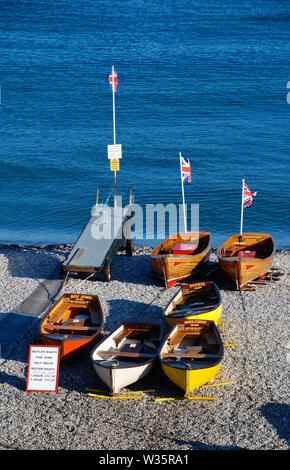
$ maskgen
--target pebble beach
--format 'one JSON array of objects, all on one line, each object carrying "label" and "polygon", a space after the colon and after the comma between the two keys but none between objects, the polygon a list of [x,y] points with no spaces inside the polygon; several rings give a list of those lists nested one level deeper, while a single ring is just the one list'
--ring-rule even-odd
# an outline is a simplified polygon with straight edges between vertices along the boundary
[{"label": "pebble beach", "polygon": [[[68,254],[70,246],[26,247],[2,245],[0,249],[0,330],[2,335],[0,366],[0,449],[94,449],[111,450],[140,449],[144,450],[251,449],[288,449],[290,440],[290,419],[289,368],[290,364],[289,313],[290,255],[288,251],[280,251],[276,254],[274,268],[281,274],[279,279],[257,285],[253,291],[237,292],[227,286],[220,286],[223,303],[224,330],[223,343],[235,346],[226,347],[221,376],[215,382],[227,382],[224,386],[205,386],[195,392],[198,397],[214,397],[214,401],[200,400],[193,401],[181,400],[182,392],[165,377],[158,365],[146,379],[131,386],[129,390],[154,390],[141,399],[131,400],[98,399],[86,396],[85,387],[105,389],[90,363],[89,353],[61,366],[58,393],[25,393],[28,351],[29,345],[37,342],[40,319],[40,302],[24,304],[27,299],[41,297],[48,281],[54,289],[57,284],[56,273],[60,263]],[[132,258],[119,253],[113,261],[113,282],[72,279],[66,283],[62,292],[97,294],[102,302],[105,314],[105,335],[125,320],[139,320],[162,319],[162,311],[178,288],[164,289],[162,283],[150,276],[150,248],[138,248]],[[216,268],[217,257],[212,253],[209,267]],[[155,402],[160,397],[176,398],[171,401]]]}]

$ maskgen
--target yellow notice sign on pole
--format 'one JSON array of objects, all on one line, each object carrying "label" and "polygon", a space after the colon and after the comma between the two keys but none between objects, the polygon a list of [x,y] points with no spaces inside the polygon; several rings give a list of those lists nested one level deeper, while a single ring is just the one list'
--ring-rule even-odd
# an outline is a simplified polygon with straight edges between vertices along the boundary
[{"label": "yellow notice sign on pole", "polygon": [[119,171],[120,167],[119,160],[118,158],[116,159],[110,159],[110,170],[115,172],[118,171]]}]

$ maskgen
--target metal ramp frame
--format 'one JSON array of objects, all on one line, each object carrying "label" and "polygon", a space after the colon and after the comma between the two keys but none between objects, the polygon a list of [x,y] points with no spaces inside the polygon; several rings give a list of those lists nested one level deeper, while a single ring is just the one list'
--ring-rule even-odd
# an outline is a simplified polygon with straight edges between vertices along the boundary
[{"label": "metal ramp frame", "polygon": [[[126,248],[126,254],[132,254],[133,247],[131,239],[126,239],[125,235],[123,232],[124,224],[128,221],[131,216],[130,208],[127,208],[126,212],[122,213],[119,206],[112,206],[110,210],[109,214],[104,213],[101,217],[97,215],[92,215],[83,229],[76,241],[66,260],[62,264],[62,273],[103,273],[106,281],[111,280],[111,263],[113,258],[119,249]],[[95,237],[94,232],[100,232],[101,227],[106,234],[106,237]],[[130,192],[130,204],[132,204],[132,196]]]}]

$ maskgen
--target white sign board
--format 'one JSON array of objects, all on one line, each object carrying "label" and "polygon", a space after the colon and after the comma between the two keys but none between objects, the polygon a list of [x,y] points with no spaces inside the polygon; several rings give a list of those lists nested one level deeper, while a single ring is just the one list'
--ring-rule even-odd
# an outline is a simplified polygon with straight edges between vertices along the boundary
[{"label": "white sign board", "polygon": [[122,157],[122,146],[121,144],[117,144],[115,145],[109,145],[107,146],[108,152],[108,159],[121,159]]},{"label": "white sign board", "polygon": [[58,388],[59,365],[60,363],[61,346],[34,345],[30,345],[28,364],[28,369],[26,389],[27,392],[57,392]]}]

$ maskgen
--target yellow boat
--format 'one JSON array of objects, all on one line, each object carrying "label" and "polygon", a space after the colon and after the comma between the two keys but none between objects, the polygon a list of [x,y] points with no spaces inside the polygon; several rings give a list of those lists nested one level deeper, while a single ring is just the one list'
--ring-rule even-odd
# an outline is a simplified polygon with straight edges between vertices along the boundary
[{"label": "yellow boat", "polygon": [[213,321],[203,320],[191,320],[177,323],[165,339],[159,353],[162,369],[169,379],[185,392],[185,396],[189,396],[192,391],[205,384],[215,377],[218,373],[221,367],[224,353],[222,340],[218,329]]},{"label": "yellow boat", "polygon": [[172,327],[179,321],[199,319],[202,320],[212,320],[217,325],[218,325],[222,312],[222,300],[219,290],[213,281],[206,281],[183,285],[169,303],[164,312],[164,314],[168,324]]}]

